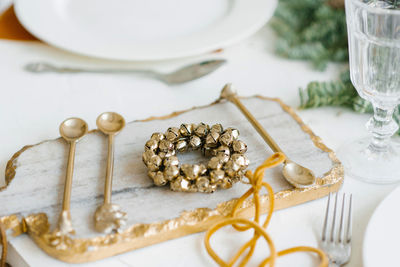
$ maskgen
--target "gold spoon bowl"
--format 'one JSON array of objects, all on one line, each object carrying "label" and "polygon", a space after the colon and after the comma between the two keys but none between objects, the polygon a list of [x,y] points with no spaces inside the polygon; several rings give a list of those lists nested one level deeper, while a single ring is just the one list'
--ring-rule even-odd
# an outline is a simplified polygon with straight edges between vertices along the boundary
[{"label": "gold spoon bowl", "polygon": [[67,141],[71,142],[72,141],[76,141],[83,137],[88,131],[88,126],[86,122],[79,118],[69,118],[62,122],[59,128],[60,135]]},{"label": "gold spoon bowl", "polygon": [[315,179],[316,179],[314,174],[311,170],[292,161],[288,159],[286,159],[283,166],[282,173],[285,178],[289,183],[298,188],[306,188],[313,185],[315,183]]},{"label": "gold spoon bowl", "polygon": [[107,135],[115,135],[122,130],[125,126],[125,121],[123,117],[117,113],[113,112],[104,112],[98,117],[96,122],[98,129],[102,132]]}]

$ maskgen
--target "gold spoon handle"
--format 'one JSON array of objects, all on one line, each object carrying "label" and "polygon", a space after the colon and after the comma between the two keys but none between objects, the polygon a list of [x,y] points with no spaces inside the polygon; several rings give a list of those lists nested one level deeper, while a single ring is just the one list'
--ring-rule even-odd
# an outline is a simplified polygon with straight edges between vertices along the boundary
[{"label": "gold spoon handle", "polygon": [[261,136],[274,152],[283,152],[276,142],[273,139],[261,125],[249,111],[236,96],[231,97],[231,102],[235,104],[241,111]]},{"label": "gold spoon handle", "polygon": [[104,194],[104,202],[105,204],[109,204],[111,203],[112,185],[112,181],[114,162],[114,135],[109,133],[108,138],[108,155],[106,172],[106,176]]},{"label": "gold spoon handle", "polygon": [[72,187],[72,180],[74,167],[75,151],[76,145],[76,141],[72,141],[71,143],[70,141],[70,146],[68,160],[67,167],[65,184],[64,188],[63,203],[62,207],[63,211],[68,212],[69,214],[70,208],[71,191]]},{"label": "gold spoon handle", "polygon": [[231,88],[231,84],[226,84],[228,85],[225,85],[221,92],[221,98],[225,99],[236,105],[261,136],[274,152],[283,152],[276,142],[273,139],[261,125],[256,119],[242,103],[237,96],[236,92]]}]

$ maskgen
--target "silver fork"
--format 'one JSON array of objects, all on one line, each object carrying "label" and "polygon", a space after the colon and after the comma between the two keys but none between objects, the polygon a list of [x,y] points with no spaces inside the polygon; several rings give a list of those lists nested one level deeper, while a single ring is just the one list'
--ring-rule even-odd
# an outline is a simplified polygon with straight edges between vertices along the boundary
[{"label": "silver fork", "polygon": [[343,194],[340,215],[339,227],[337,230],[336,223],[338,200],[338,193],[335,194],[334,204],[333,215],[331,219],[330,227],[330,233],[328,233],[329,209],[330,211],[331,194],[329,194],[322,234],[320,245],[321,249],[328,255],[329,259],[329,267],[339,267],[344,265],[350,260],[351,252],[352,219],[352,193],[348,198],[347,216],[345,216],[346,200],[346,196],[347,195]]}]

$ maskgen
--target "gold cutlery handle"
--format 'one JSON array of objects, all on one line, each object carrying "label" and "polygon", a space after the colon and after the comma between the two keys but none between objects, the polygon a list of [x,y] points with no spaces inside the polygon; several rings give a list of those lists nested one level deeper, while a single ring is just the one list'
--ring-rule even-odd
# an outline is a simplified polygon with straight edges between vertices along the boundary
[{"label": "gold cutlery handle", "polygon": [[114,134],[109,134],[108,137],[108,154],[106,172],[106,176],[104,194],[104,203],[106,204],[110,204],[111,202],[112,185],[112,181],[114,162]]},{"label": "gold cutlery handle", "polygon": [[261,125],[249,111],[235,95],[231,95],[228,100],[236,105],[241,111],[261,136],[274,152],[283,152],[281,148],[278,145],[273,139]]},{"label": "gold cutlery handle", "polygon": [[74,167],[75,151],[76,145],[76,141],[71,141],[70,144],[69,154],[68,159],[65,184],[64,189],[63,202],[63,206],[61,210],[69,212],[70,208],[71,191],[72,187],[72,180]]}]

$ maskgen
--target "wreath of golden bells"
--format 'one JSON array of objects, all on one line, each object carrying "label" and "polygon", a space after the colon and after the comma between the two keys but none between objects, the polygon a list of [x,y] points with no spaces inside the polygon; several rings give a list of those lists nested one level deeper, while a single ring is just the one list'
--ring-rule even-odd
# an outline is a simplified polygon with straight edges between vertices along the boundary
[{"label": "wreath of golden bells", "polygon": [[[145,150],[142,156],[143,161],[148,169],[148,175],[157,186],[163,186],[169,183],[171,190],[175,191],[212,193],[219,188],[226,189],[231,188],[233,184],[241,180],[248,165],[249,161],[245,154],[247,150],[247,146],[243,141],[238,140],[239,132],[236,128],[228,128],[224,130],[221,124],[217,124],[210,126],[204,123],[196,124],[183,124],[179,127],[172,127],[168,128],[165,134],[157,132],[152,134],[151,138],[145,143]],[[207,165],[202,164],[180,164],[176,153],[188,151],[189,150],[200,150],[205,157],[211,157]]]}]

